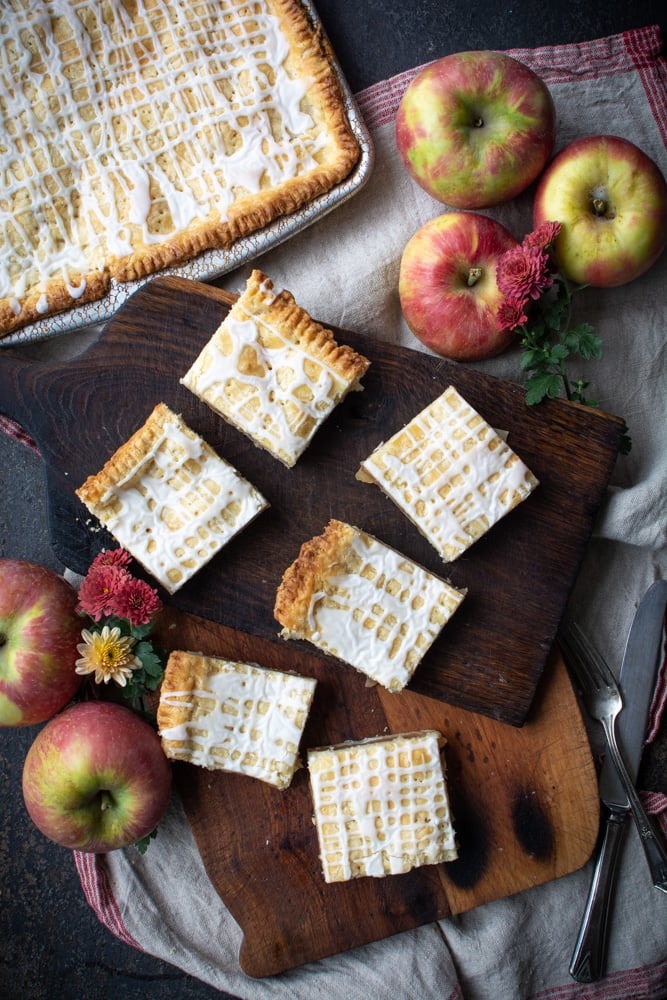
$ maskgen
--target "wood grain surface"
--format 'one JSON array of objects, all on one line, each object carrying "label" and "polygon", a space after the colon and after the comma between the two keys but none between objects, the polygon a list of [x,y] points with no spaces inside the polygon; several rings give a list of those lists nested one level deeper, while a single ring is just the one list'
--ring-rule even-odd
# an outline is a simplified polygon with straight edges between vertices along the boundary
[{"label": "wood grain surface", "polygon": [[397,696],[366,685],[359,674],[288,645],[279,645],[170,609],[161,626],[161,639],[168,648],[185,648],[299,672],[317,678],[317,688],[300,749],[304,760],[306,748],[345,740],[432,727],[444,734],[448,784],[459,845],[459,859],[452,863],[424,867],[402,875],[327,885],[321,874],[307,770],[299,770],[285,792],[254,779],[179,763],[174,766],[175,780],[209,878],[244,933],[239,959],[247,975],[266,977],[455,914],[565,875],[584,865],[593,851],[599,824],[597,778],[581,716],[564,665],[558,655],[551,656],[526,724],[520,729],[405,690]]},{"label": "wood grain surface", "polygon": [[[334,333],[372,360],[361,392],[350,394],[327,421],[295,468],[289,471],[224,422],[178,382],[229,309],[229,295],[213,286],[171,277],[151,281],[123,305],[95,343],[77,357],[58,363],[29,360],[18,351],[0,351],[0,410],[20,422],[37,442],[45,463],[51,535],[56,555],[73,570],[84,573],[99,548],[115,544],[88,514],[73,492],[142,424],[155,404],[163,400],[265,494],[272,506],[169,601],[175,607],[282,645],[272,608],[279,580],[305,540],[320,533],[331,516],[355,524],[468,592],[466,600],[418,667],[411,690],[520,727],[525,721],[615,461],[624,425],[615,417],[557,399],[527,408],[522,387],[438,358],[342,330]],[[536,491],[453,564],[443,564],[437,553],[379,489],[354,479],[361,459],[452,383],[493,426],[507,430],[510,443],[541,481]]]}]

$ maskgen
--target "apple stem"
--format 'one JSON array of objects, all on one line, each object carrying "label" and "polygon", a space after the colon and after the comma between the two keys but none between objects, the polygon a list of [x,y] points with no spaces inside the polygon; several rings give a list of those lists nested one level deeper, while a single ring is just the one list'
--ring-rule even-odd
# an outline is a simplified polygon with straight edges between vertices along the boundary
[{"label": "apple stem", "polygon": [[592,202],[592,206],[593,214],[597,216],[602,217],[606,215],[608,207],[606,200],[602,198],[598,197],[594,197]]},{"label": "apple stem", "polygon": [[110,808],[113,804],[113,798],[109,792],[106,790],[100,793],[100,809],[102,812]]},{"label": "apple stem", "polygon": [[482,277],[483,269],[479,267],[473,267],[469,269],[468,274],[466,281],[467,287],[473,287],[480,278]]}]

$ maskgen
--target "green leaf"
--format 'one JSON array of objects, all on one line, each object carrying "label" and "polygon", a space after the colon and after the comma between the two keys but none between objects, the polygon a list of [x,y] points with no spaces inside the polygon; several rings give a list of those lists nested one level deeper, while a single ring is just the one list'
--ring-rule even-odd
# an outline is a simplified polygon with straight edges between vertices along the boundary
[{"label": "green leaf", "polygon": [[158,831],[156,827],[151,833],[147,835],[143,838],[135,843],[134,845],[141,855],[145,854],[151,841],[157,837]]},{"label": "green leaf", "polygon": [[573,353],[579,353],[584,360],[599,359],[602,355],[602,343],[600,338],[594,334],[593,329],[589,324],[583,323],[569,331],[564,337],[564,341]]},{"label": "green leaf", "polygon": [[621,437],[620,450],[619,448],[621,454],[626,455],[631,451],[632,445],[632,439],[629,434],[629,430],[627,425],[624,421],[624,432],[622,438]]},{"label": "green leaf", "polygon": [[[534,405],[545,399],[559,396],[564,388],[567,399],[589,406],[598,407],[598,400],[585,398],[589,382],[583,379],[571,380],[565,364],[569,357],[577,356],[586,361],[602,358],[602,342],[588,322],[582,322],[570,329],[570,323],[574,293],[584,289],[586,285],[572,286],[562,274],[555,274],[553,283],[534,305],[530,323],[522,326],[518,342],[521,349],[519,363],[522,371],[531,373],[525,383],[525,399],[527,405]],[[621,454],[627,454],[631,447],[631,438],[625,432],[620,447]]]},{"label": "green leaf", "polygon": [[543,352],[532,349],[528,349],[523,351],[520,357],[520,365],[523,370],[530,370],[543,364]]},{"label": "green leaf", "polygon": [[567,307],[567,302],[561,302],[557,301],[544,310],[543,317],[544,323],[551,331],[558,332],[562,326],[563,316]]},{"label": "green leaf", "polygon": [[146,641],[142,641],[135,646],[133,651],[140,660],[144,668],[152,673],[163,670],[160,657],[153,647],[152,644]]},{"label": "green leaf", "polygon": [[525,385],[526,391],[526,404],[533,405],[540,402],[545,398],[552,398],[558,396],[562,382],[560,376],[552,373],[545,372],[535,374],[528,379]]},{"label": "green leaf", "polygon": [[579,351],[583,358],[587,360],[592,359],[600,359],[602,356],[602,342],[600,338],[591,333],[580,340],[580,344]]},{"label": "green leaf", "polygon": [[149,621],[149,623],[139,626],[130,626],[130,634],[135,638],[139,640],[146,638],[150,633],[152,629],[152,625]]},{"label": "green leaf", "polygon": [[570,307],[570,295],[568,290],[564,283],[558,283],[555,296],[543,302],[542,309],[543,318],[545,322],[552,331],[557,332],[561,329]]}]

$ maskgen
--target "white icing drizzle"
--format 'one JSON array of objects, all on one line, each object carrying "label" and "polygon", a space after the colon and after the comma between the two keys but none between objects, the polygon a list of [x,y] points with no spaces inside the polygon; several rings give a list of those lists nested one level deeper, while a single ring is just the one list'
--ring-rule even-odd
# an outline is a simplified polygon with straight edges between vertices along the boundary
[{"label": "white icing drizzle", "polygon": [[205,447],[200,437],[191,438],[175,420],[165,423],[163,432],[125,479],[114,484],[93,511],[121,545],[131,552],[168,591],[172,593],[182,585],[267,506],[267,500],[227,462]]},{"label": "white icing drizzle", "polygon": [[193,222],[217,211],[224,220],[236,198],[311,170],[327,139],[300,106],[310,81],[291,79],[284,65],[289,46],[276,18],[264,7],[225,0],[200,0],[194,5],[165,0],[138,0],[132,17],[122,0],[96,4],[86,0],[14,0],[0,22],[0,112],[2,116],[0,223],[0,296],[20,302],[30,289],[57,280],[83,293],[80,277],[139,246],[161,243]]},{"label": "white icing drizzle", "polygon": [[417,866],[451,860],[457,856],[455,836],[451,821],[447,791],[438,743],[439,734],[433,731],[399,735],[309,751],[308,762],[323,873],[327,883],[365,876],[379,877],[406,872]]},{"label": "white icing drizzle", "polygon": [[393,549],[364,532],[356,530],[350,542],[351,553],[345,556],[343,569],[332,568],[326,579],[326,590],[312,594],[307,616],[308,631],[303,636],[319,648],[339,658],[390,690],[399,691],[408,683],[419,663],[444,626],[459,606],[465,595]]},{"label": "white icing drizzle", "polygon": [[256,665],[204,657],[207,668],[203,683],[189,691],[169,691],[161,695],[161,703],[179,709],[183,720],[159,731],[166,753],[173,759],[183,759],[202,767],[246,774],[282,788],[289,786],[298,761],[298,748],[316,686],[316,679],[281,672]]},{"label": "white icing drizzle", "polygon": [[446,561],[454,560],[494,524],[531,493],[538,482],[525,464],[490,426],[460,395],[452,386],[443,393],[389,440],[378,447],[360,466],[415,524]]},{"label": "white icing drizzle", "polygon": [[[294,464],[307,447],[316,431],[351,387],[334,369],[299,345],[292,342],[265,319],[245,312],[246,319],[240,320],[229,314],[180,382],[257,443],[289,466]],[[268,289],[264,289],[270,303]]]},{"label": "white icing drizzle", "polygon": [[78,286],[74,286],[70,284],[67,284],[67,290],[71,297],[76,300],[80,298],[85,291],[86,287],[86,282],[85,278],[82,278]]}]

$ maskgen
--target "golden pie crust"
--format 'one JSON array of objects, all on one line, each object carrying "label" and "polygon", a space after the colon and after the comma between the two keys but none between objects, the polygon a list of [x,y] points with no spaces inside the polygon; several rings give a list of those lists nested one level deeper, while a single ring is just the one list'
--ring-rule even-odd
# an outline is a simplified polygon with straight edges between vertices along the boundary
[{"label": "golden pie crust", "polygon": [[213,770],[231,771],[253,777],[282,789],[289,787],[296,769],[301,766],[299,747],[316,688],[316,679],[267,668],[258,664],[235,661],[184,651],[176,650],[169,655],[161,688],[157,717],[158,730],[166,757]]},{"label": "golden pie crust", "polygon": [[99,472],[90,476],[74,493],[127,551],[172,594],[182,586],[236,535],[268,507],[268,502],[231,464],[222,458],[176,414],[161,402],[154,409],[145,422],[108,460]]},{"label": "golden pie crust", "polygon": [[283,627],[280,635],[287,639],[304,639],[393,692],[400,692],[408,683],[427,652],[467,595],[368,533],[332,518],[321,535],[303,543],[296,559],[285,571],[276,593],[274,616]]},{"label": "golden pie crust", "polygon": [[306,541],[301,545],[297,559],[284,571],[276,596],[274,607],[274,616],[287,632],[294,635],[309,635],[309,611],[315,594],[326,591],[328,578],[346,570],[345,560],[352,558],[351,542],[357,532],[356,527],[332,518],[321,534]]},{"label": "golden pie crust", "polygon": [[0,196],[0,207],[6,220],[0,233],[0,336],[52,313],[101,298],[114,282],[126,282],[189,259],[207,249],[230,247],[239,239],[302,207],[343,180],[359,160],[360,150],[349,123],[327,43],[298,0],[203,0],[193,5],[165,0],[54,3],[17,0],[0,12],[0,64],[4,90],[0,103],[0,141],[7,182]]},{"label": "golden pie crust", "polygon": [[361,389],[360,381],[370,365],[369,360],[348,345],[338,344],[332,331],[315,322],[286,289],[276,289],[267,275],[256,268],[248,278],[246,288],[200,353],[181,382],[217,413],[288,467],[292,467],[308,446],[318,429],[348,392]]}]

